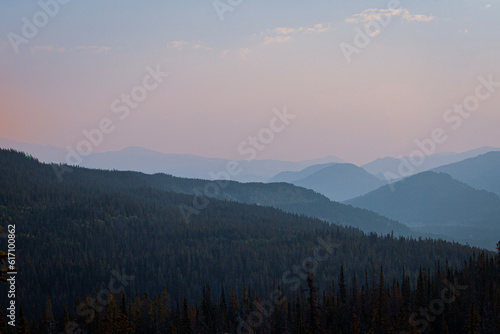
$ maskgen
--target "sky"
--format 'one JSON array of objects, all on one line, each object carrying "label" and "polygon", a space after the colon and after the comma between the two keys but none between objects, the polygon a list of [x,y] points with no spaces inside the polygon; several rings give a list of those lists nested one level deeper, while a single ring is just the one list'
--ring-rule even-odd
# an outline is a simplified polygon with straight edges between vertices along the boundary
[{"label": "sky", "polygon": [[[9,1],[0,4],[0,137],[23,142],[102,152],[138,146],[166,153],[179,153],[242,160],[244,148],[256,145],[256,159],[302,160],[334,155],[360,165],[382,156],[407,156],[431,140],[433,152],[460,152],[483,146],[500,147],[500,20],[500,0],[340,1],[187,0],[182,1],[74,0]],[[85,133],[94,135],[91,147],[80,144],[87,139]],[[467,110],[460,113],[453,107],[465,104]],[[439,141],[432,136],[440,131]]]}]

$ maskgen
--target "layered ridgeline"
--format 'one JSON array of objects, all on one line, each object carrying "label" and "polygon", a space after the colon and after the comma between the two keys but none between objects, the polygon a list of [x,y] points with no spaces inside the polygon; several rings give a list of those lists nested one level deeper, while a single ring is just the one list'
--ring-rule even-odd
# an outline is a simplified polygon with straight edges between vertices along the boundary
[{"label": "layered ridgeline", "polygon": [[334,164],[336,165],[327,166],[318,170],[303,178],[291,182],[292,184],[310,189],[326,196],[331,200],[340,202],[363,195],[384,185],[385,182],[368,173],[364,169],[352,164]]},{"label": "layered ridgeline", "polygon": [[490,152],[485,154],[452,164],[451,164],[434,169],[434,171],[446,173],[450,175],[455,179],[467,184],[473,188],[493,192],[500,196],[500,152]]},{"label": "layered ridgeline", "polygon": [[[488,152],[496,151],[500,151],[500,148],[488,147],[479,148],[460,153],[452,153],[450,152],[438,153],[427,155],[420,165],[411,164],[412,159],[409,157],[403,157],[397,158],[389,157],[379,158],[361,167],[371,174],[375,175],[382,180],[397,178],[401,178],[430,170],[439,168],[441,166],[452,164],[484,154]],[[430,148],[418,147],[423,152],[429,152]]]},{"label": "layered ridgeline", "polygon": [[489,192],[475,189],[459,181],[444,173],[423,172],[393,184],[385,186],[365,195],[345,202],[354,206],[374,211],[391,218],[403,222],[415,230],[444,235],[459,241],[493,250],[500,234],[500,200],[496,194]]},{"label": "layered ridgeline", "polygon": [[[102,171],[98,173],[88,169],[71,167],[71,173],[65,172],[68,167],[56,167],[54,174],[58,173],[65,183],[72,183],[85,178],[87,184],[99,186],[104,185],[108,187],[151,187],[184,194],[197,194],[196,200],[188,206],[184,207],[185,216],[190,217],[192,213],[197,211],[209,203],[211,198],[235,201],[248,204],[255,204],[274,207],[292,213],[302,214],[328,221],[358,228],[365,232],[374,232],[384,234],[392,233],[405,236],[414,235],[405,225],[370,211],[331,201],[325,196],[308,189],[285,183],[246,183],[179,178],[164,174],[148,175],[136,172],[118,172]],[[231,178],[226,169],[213,176],[223,178]]]},{"label": "layered ridgeline", "polygon": [[307,167],[299,171],[284,171],[277,174],[267,181],[269,183],[274,183],[281,182],[292,183],[307,177],[315,173],[320,170],[330,166],[332,166],[336,163],[326,163],[324,164],[318,164]]},{"label": "layered ridgeline", "polygon": [[[138,173],[105,171],[74,168],[59,180],[52,166],[43,164],[18,152],[1,150],[0,155],[0,216],[3,229],[9,224],[16,224],[18,281],[23,283],[18,286],[16,299],[28,318],[39,315],[49,296],[55,313],[60,315],[64,304],[74,315],[76,298],[108,289],[108,284],[118,272],[135,277],[123,287],[128,297],[138,294],[159,295],[164,286],[175,303],[181,303],[184,296],[191,302],[199,300],[207,283],[214,294],[220,295],[222,286],[228,291],[235,289],[239,295],[243,286],[257,295],[264,296],[279,284],[286,287],[292,282],[306,283],[303,278],[306,261],[321,255],[322,260],[315,268],[315,281],[320,290],[330,286],[344,264],[345,275],[363,277],[367,273],[369,279],[377,276],[382,264],[387,282],[400,278],[403,272],[415,283],[421,268],[433,269],[437,259],[455,269],[472,256],[475,249],[442,241],[421,240],[365,235],[359,230],[330,224],[320,220],[286,213],[272,208],[211,199],[209,204],[186,224],[178,206],[191,206],[195,196],[167,191],[151,186],[165,179],[165,175],[147,176]],[[193,180],[167,178],[179,190],[193,186]],[[245,193],[250,199],[257,195],[249,189]],[[1,294],[0,299],[5,306],[6,294]],[[324,250],[330,250],[326,259]]]},{"label": "layered ridgeline", "polygon": [[[78,153],[70,149],[54,147],[49,145],[29,144],[0,138],[0,148],[10,148],[27,153],[43,162],[65,163],[74,164],[88,168],[126,171],[133,170],[149,174],[164,173],[180,177],[191,178],[207,178],[210,172],[224,170],[229,160],[217,158],[211,158],[186,154],[167,154],[139,147],[128,147],[118,151],[96,152],[82,158]],[[241,173],[233,176],[234,181],[245,182],[264,182],[277,173],[287,170],[298,171],[308,166],[326,163],[343,162],[340,158],[333,156],[327,156],[323,158],[294,162],[274,160],[243,160],[237,162],[243,167]]]}]

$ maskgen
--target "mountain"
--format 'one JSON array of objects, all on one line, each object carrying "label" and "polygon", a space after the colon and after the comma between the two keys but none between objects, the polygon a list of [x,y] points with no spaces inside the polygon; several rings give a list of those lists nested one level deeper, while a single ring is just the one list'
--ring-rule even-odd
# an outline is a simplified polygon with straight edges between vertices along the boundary
[{"label": "mountain", "polygon": [[380,180],[399,179],[413,175],[445,165],[451,164],[457,162],[470,158],[492,151],[500,151],[500,148],[488,147],[484,147],[460,153],[451,153],[449,152],[433,154],[426,156],[422,163],[418,165],[418,160],[415,165],[410,157],[393,158],[389,157],[380,158],[362,166],[361,167],[371,174],[377,176]]},{"label": "mountain", "polygon": [[321,164],[336,163],[344,163],[346,162],[342,159],[338,157],[332,155],[328,155],[326,156],[321,158],[313,159],[299,161],[296,163],[302,166],[309,166]]},{"label": "mountain", "polygon": [[[417,279],[435,276],[440,279],[436,272],[422,275],[422,268],[437,268],[437,261],[442,261],[440,270],[454,272],[481,250],[438,240],[398,238],[388,235],[380,237],[375,234],[366,235],[357,229],[337,225],[268,207],[211,199],[187,224],[179,208],[201,200],[199,196],[167,191],[160,188],[189,189],[200,181],[176,178],[162,174],[146,175],[135,172],[108,171],[43,164],[33,158],[14,151],[0,150],[0,222],[4,233],[9,225],[15,225],[16,264],[19,268],[16,289],[16,307],[22,307],[27,320],[53,313],[64,324],[70,319],[76,321],[88,333],[111,333],[110,321],[124,320],[120,325],[127,325],[130,313],[130,326],[147,326],[140,333],[157,333],[156,324],[180,323],[170,315],[181,314],[179,305],[199,305],[206,308],[208,299],[213,298],[230,311],[235,305],[236,296],[240,296],[240,305],[253,305],[246,296],[268,298],[271,290],[279,288],[290,302],[303,295],[308,271],[314,273],[314,285],[323,291],[331,287],[333,281],[340,282],[340,293],[342,297],[344,274],[349,285],[355,274],[359,279],[365,275],[376,278],[382,270],[387,283],[403,277],[403,293],[396,291],[401,296],[420,295],[404,288],[416,285]],[[197,330],[190,332],[205,333],[202,324],[214,325],[206,310],[196,316]],[[61,332],[47,329],[52,326],[44,320],[31,323],[31,333]],[[233,182],[226,187],[235,187],[252,198],[259,195],[257,183],[249,190],[246,185]],[[375,294],[377,283],[364,288],[366,293]],[[58,178],[53,168],[64,168],[64,178]],[[371,323],[374,315],[361,313],[366,324]],[[0,304],[7,305],[7,293],[0,295]],[[90,324],[89,314],[95,314],[95,321]],[[159,312],[152,315],[151,302]],[[139,297],[144,303],[132,305],[130,299],[137,303]],[[247,308],[241,314],[248,314],[252,310]],[[230,331],[236,332],[237,322]],[[236,308],[234,319],[240,314]],[[393,300],[390,294],[385,300]],[[185,315],[190,308],[185,306]]]},{"label": "mountain", "polygon": [[306,177],[292,182],[295,185],[313,190],[324,195],[333,201],[344,201],[367,193],[380,187],[386,183],[378,179],[361,168],[352,164],[336,164],[322,168]]},{"label": "mountain", "polygon": [[449,174],[430,172],[423,172],[400,181],[380,188],[363,196],[344,202],[354,206],[377,212],[385,216],[402,222],[415,230],[433,233],[440,233],[451,237],[458,241],[465,242],[493,249],[500,232],[500,199],[493,193],[475,189],[453,178]]},{"label": "mountain", "polygon": [[[213,181],[197,179],[180,178],[165,174],[148,175],[139,172],[97,171],[80,167],[54,166],[54,177],[59,177],[64,184],[71,184],[76,175],[80,179],[85,179],[86,184],[105,186],[112,188],[117,187],[150,187],[167,191],[192,195],[197,193],[197,199],[201,202],[209,202],[211,198],[234,201],[249,204],[256,204],[278,208],[284,211],[319,218],[326,221],[359,228],[365,232],[372,232],[387,234],[393,232],[397,235],[412,235],[411,231],[401,223],[388,219],[372,212],[331,201],[326,197],[311,190],[286,183],[273,183],[269,184],[257,183],[241,183],[234,181]],[[199,211],[193,203],[191,210]]]},{"label": "mountain", "polygon": [[453,164],[442,166],[433,170],[433,171],[446,173],[452,176],[453,178],[465,183],[474,188],[482,190],[486,190],[495,193],[500,197],[500,152],[490,152],[471,158]]},{"label": "mountain", "polygon": [[[45,163],[67,163],[84,167],[103,169],[127,171],[137,171],[149,174],[160,173],[166,173],[180,177],[208,179],[213,175],[227,170],[229,164],[233,164],[232,160],[215,158],[211,158],[185,154],[166,154],[139,147],[129,147],[118,151],[98,152],[82,157],[75,153],[70,154],[67,149],[46,145],[28,144],[0,138],[0,148],[10,148],[25,152]],[[298,171],[313,164],[343,161],[333,155],[318,159],[294,162],[275,160],[257,160],[251,161],[243,160],[237,161],[238,172],[231,176],[233,180],[243,182],[264,182],[281,171]]]},{"label": "mountain", "polygon": [[336,163],[327,163],[321,164],[313,165],[299,171],[287,171],[281,172],[277,174],[266,182],[270,183],[281,182],[292,183],[295,181],[302,179],[309,176],[314,173],[324,168],[334,165]]}]

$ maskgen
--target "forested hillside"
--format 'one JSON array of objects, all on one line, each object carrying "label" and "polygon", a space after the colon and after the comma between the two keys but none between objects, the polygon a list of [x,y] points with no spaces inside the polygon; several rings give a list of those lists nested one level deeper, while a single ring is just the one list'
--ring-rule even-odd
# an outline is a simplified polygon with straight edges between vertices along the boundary
[{"label": "forested hillside", "polygon": [[[286,183],[265,184],[261,183],[242,183],[231,181],[214,181],[180,178],[164,174],[149,175],[137,172],[99,171],[77,167],[55,166],[49,169],[47,177],[53,178],[57,176],[59,180],[71,185],[79,185],[83,183],[108,189],[120,189],[134,187],[150,187],[180,193],[197,195],[197,200],[202,204],[210,198],[235,201],[248,204],[256,204],[275,207],[288,212],[307,215],[340,224],[356,227],[368,233],[373,232],[385,234],[392,233],[405,236],[418,235],[402,224],[370,211],[331,201],[326,197],[311,190]],[[231,177],[225,170],[217,173],[225,174],[227,178]],[[189,206],[196,209],[192,202]]]},{"label": "forested hillside", "polygon": [[[57,325],[51,314],[63,325],[73,320],[91,333],[215,333],[223,330],[233,333],[254,307],[253,300],[269,298],[269,293],[278,287],[287,299],[273,321],[258,328],[262,333],[277,332],[307,333],[301,329],[319,321],[331,330],[356,326],[364,330],[371,328],[377,333],[385,333],[387,328],[407,328],[406,315],[439,295],[444,276],[453,282],[455,278],[472,287],[464,292],[463,302],[451,303],[446,310],[450,331],[463,323],[470,309],[475,324],[475,311],[493,327],[499,308],[498,272],[493,263],[493,254],[449,242],[363,234],[360,230],[333,225],[320,220],[283,212],[272,208],[211,199],[209,205],[191,218],[187,225],[178,205],[192,205],[194,196],[165,191],[140,180],[140,174],[76,169],[59,180],[52,167],[17,152],[1,150],[0,155],[0,213],[2,230],[9,224],[16,224],[19,288],[17,299],[33,332],[46,332]],[[109,281],[118,276],[130,278],[115,297],[93,311],[95,318],[88,323],[89,299],[79,308],[85,296],[109,292]],[[313,302],[308,304],[307,266],[314,274]],[[193,180],[175,179],[190,185]],[[384,282],[380,282],[382,266]],[[5,305],[4,294],[0,300]]]}]

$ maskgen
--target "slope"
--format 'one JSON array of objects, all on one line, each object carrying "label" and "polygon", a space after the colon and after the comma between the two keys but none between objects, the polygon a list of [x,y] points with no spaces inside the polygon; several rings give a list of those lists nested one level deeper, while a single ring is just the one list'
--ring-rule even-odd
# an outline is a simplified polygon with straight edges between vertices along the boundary
[{"label": "slope", "polygon": [[500,196],[500,152],[488,152],[488,153],[452,164],[447,165],[434,169],[434,171],[446,173],[458,180],[465,183],[474,188],[493,192]]},{"label": "slope", "polygon": [[337,164],[322,169],[300,180],[293,182],[293,184],[314,190],[324,195],[333,201],[343,201],[365,194],[382,186],[384,182],[378,179],[361,168],[352,164]]},{"label": "slope", "polygon": [[500,233],[500,199],[495,194],[485,191],[476,190],[444,173],[424,172],[398,182],[392,185],[385,186],[365,195],[345,202],[354,206],[374,211],[388,217],[402,222],[411,227],[416,226],[425,226],[425,228],[418,228],[419,231],[426,231],[432,233],[441,233],[462,241],[469,242],[493,249],[494,239],[491,233]]}]

